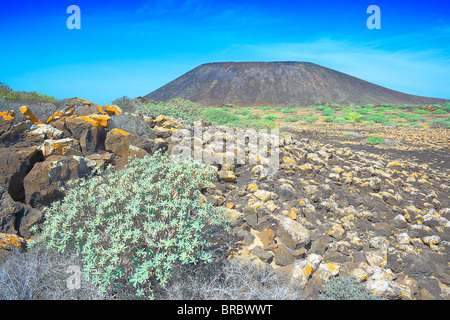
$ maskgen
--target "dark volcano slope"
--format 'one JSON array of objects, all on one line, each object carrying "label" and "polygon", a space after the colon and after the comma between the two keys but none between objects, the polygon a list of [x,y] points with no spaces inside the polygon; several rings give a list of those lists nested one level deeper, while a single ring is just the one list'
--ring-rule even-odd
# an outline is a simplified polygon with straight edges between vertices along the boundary
[{"label": "dark volcano slope", "polygon": [[233,104],[242,106],[283,105],[294,105],[303,106],[333,102],[345,104],[381,104],[386,103],[420,105],[446,103],[450,100],[440,99],[411,95],[388,89],[337,71],[311,63],[299,62],[229,62],[225,63],[210,63],[201,65],[149,94],[144,97],[158,101],[166,101],[177,97],[187,99],[204,105],[213,106],[228,104]]}]

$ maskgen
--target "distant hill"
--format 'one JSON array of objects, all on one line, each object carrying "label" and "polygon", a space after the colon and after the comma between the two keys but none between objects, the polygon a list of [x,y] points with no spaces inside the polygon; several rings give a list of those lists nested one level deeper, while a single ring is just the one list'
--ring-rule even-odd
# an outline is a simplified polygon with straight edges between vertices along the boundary
[{"label": "distant hill", "polygon": [[334,102],[346,104],[381,104],[385,103],[418,105],[435,104],[446,104],[449,100],[417,96],[395,91],[316,64],[305,62],[224,62],[203,64],[145,96],[144,97],[158,101],[165,101],[178,97],[190,100],[204,105],[213,106],[231,104],[242,106],[274,105],[295,105],[304,106]]}]

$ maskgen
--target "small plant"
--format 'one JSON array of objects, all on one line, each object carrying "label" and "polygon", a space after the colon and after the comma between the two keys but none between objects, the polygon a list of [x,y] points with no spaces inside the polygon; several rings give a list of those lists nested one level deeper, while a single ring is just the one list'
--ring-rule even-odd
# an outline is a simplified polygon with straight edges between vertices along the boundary
[{"label": "small plant", "polygon": [[219,109],[212,108],[205,111],[203,111],[203,119],[207,121],[216,123],[220,125],[224,125],[230,123],[238,121],[240,119],[237,115],[229,113],[220,109]]},{"label": "small plant", "polygon": [[381,113],[372,113],[363,116],[362,120],[367,121],[373,121],[377,123],[382,123],[389,122],[389,118],[388,120],[385,115]]},{"label": "small plant", "polygon": [[252,121],[249,123],[245,125],[249,128],[258,129],[272,129],[276,127],[275,122],[272,121],[267,119],[260,119]]},{"label": "small plant", "polygon": [[334,122],[336,120],[336,116],[328,116],[324,118],[323,121],[326,122]]},{"label": "small plant", "polygon": [[437,119],[430,121],[428,125],[433,128],[439,128],[446,129],[450,129],[450,117],[446,118],[448,119]]},{"label": "small plant", "polygon": [[163,285],[170,279],[175,264],[194,264],[200,261],[210,262],[211,254],[204,250],[210,246],[208,228],[214,226],[224,226],[228,231],[227,220],[222,211],[213,207],[211,203],[200,203],[199,196],[201,188],[209,186],[212,182],[215,172],[209,165],[196,162],[192,159],[182,160],[158,152],[151,156],[132,161],[122,170],[116,171],[109,167],[103,172],[97,171],[98,175],[72,182],[63,201],[54,202],[45,211],[46,220],[43,225],[41,235],[30,244],[44,243],[47,247],[63,252],[73,249],[83,262],[83,269],[86,279],[98,286],[101,294],[117,290],[121,281],[125,281],[135,289],[136,295],[152,297],[151,281],[154,280]]},{"label": "small plant", "polygon": [[412,112],[416,114],[429,114],[429,112],[425,110],[413,110]]},{"label": "small plant", "polygon": [[374,125],[377,123],[375,121],[371,120],[369,121],[365,121],[364,124],[369,125]]},{"label": "small plant", "polygon": [[295,111],[290,108],[286,108],[286,109],[281,112],[283,113],[294,113]]},{"label": "small plant", "polygon": [[332,108],[328,107],[327,107],[324,109],[323,110],[321,114],[324,116],[330,116],[334,115],[334,110]]},{"label": "small plant", "polygon": [[432,114],[446,114],[447,112],[446,111],[441,109],[438,109],[434,111],[433,110]]},{"label": "small plant", "polygon": [[294,117],[287,117],[283,119],[283,121],[288,122],[295,122],[300,121],[300,118]]},{"label": "small plant", "polygon": [[266,115],[262,118],[267,119],[273,121],[278,120],[280,117],[276,115],[272,114],[268,114]]},{"label": "small plant", "polygon": [[357,110],[356,111],[356,112],[361,114],[364,115],[368,114],[369,113],[374,112],[370,109],[366,108],[361,108]]},{"label": "small plant", "polygon": [[239,110],[235,111],[235,114],[244,115],[242,116],[247,116],[252,115],[252,113],[250,109],[251,108],[246,108],[242,110]]},{"label": "small plant", "polygon": [[354,277],[350,276],[346,276],[342,277],[338,277],[332,278],[327,282],[323,286],[323,291],[320,295],[320,300],[381,300],[381,297],[377,295],[373,295],[370,290],[365,287],[364,284],[358,283]]},{"label": "small plant", "polygon": [[362,115],[358,113],[354,112],[349,112],[343,116],[343,118],[349,121],[357,123],[361,123],[362,121]]},{"label": "small plant", "polygon": [[303,117],[300,119],[308,123],[312,123],[318,121],[318,117],[308,116],[304,116],[306,117]]},{"label": "small plant", "polygon": [[372,137],[368,137],[366,140],[366,143],[372,145],[376,145],[380,144],[384,142],[384,139],[379,137],[373,136]]}]

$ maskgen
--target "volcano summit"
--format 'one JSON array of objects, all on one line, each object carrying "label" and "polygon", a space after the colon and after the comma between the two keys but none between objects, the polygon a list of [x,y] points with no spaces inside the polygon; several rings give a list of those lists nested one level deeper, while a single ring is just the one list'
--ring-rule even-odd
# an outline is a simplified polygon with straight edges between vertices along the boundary
[{"label": "volcano summit", "polygon": [[291,105],[304,106],[332,102],[344,104],[382,104],[386,103],[420,105],[445,103],[450,100],[425,97],[407,94],[389,89],[331,69],[316,64],[305,62],[224,62],[202,64],[160,88],[150,93],[144,97],[158,101],[166,101],[177,97],[187,99],[205,105],[214,106],[228,104],[233,104],[242,106],[285,105]]}]

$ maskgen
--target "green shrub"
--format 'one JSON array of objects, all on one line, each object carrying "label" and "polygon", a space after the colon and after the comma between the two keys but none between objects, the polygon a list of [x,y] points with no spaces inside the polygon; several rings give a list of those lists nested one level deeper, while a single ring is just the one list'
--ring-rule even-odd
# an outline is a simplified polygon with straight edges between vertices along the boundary
[{"label": "green shrub", "polygon": [[369,125],[374,125],[377,123],[375,121],[371,120],[367,121],[365,121],[364,124]]},{"label": "green shrub", "polygon": [[326,122],[334,122],[336,120],[336,116],[328,116],[324,118],[323,121]]},{"label": "green shrub", "polygon": [[283,119],[283,121],[288,122],[295,122],[300,121],[300,118],[294,117],[287,117]]},{"label": "green shrub", "polygon": [[323,292],[321,292],[320,297],[321,300],[381,300],[381,297],[377,295],[373,295],[370,290],[365,287],[363,283],[358,283],[354,277],[350,276],[345,276],[339,277],[332,278],[323,285]]},{"label": "green shrub", "polygon": [[384,123],[389,121],[384,114],[380,113],[372,113],[363,116],[362,120],[367,121],[373,121],[376,123]]},{"label": "green shrub", "polygon": [[418,114],[428,114],[429,112],[425,110],[412,110],[413,113]]},{"label": "green shrub", "polygon": [[425,122],[426,120],[426,119],[417,114],[407,114],[403,112],[401,112],[397,115],[400,117],[401,117],[410,122],[414,122],[418,121],[421,122]]},{"label": "green shrub", "polygon": [[362,115],[356,112],[349,112],[343,116],[343,118],[349,121],[358,123],[362,122]]},{"label": "green shrub", "polygon": [[274,110],[279,111],[283,110],[282,109],[282,107],[275,107]]},{"label": "green shrub", "polygon": [[156,117],[160,115],[169,116],[177,119],[181,119],[191,124],[194,121],[200,119],[201,113],[201,109],[199,105],[191,101],[179,98],[175,98],[170,100],[166,102],[161,102],[157,104],[153,103],[150,103],[146,105],[139,106],[137,109],[138,112],[146,116]]},{"label": "green shrub", "polygon": [[450,112],[450,104],[448,104],[441,109],[447,112]]},{"label": "green shrub", "polygon": [[272,109],[272,107],[270,106],[264,106],[263,108],[262,106],[262,110],[266,111]]},{"label": "green shrub", "polygon": [[290,108],[286,108],[286,109],[281,112],[283,113],[294,113],[295,111]]},{"label": "green shrub", "polygon": [[237,115],[229,113],[220,109],[211,108],[203,112],[203,116],[205,121],[213,122],[218,124],[220,125],[224,125],[229,123],[238,121],[239,117]]},{"label": "green shrub", "polygon": [[332,108],[328,107],[326,107],[322,112],[321,114],[324,116],[330,116],[334,115],[334,110]]},{"label": "green shrub", "polygon": [[433,110],[432,114],[446,114],[447,112],[446,111],[441,109],[438,109],[434,111]]},{"label": "green shrub", "polygon": [[276,115],[272,114],[268,114],[266,115],[262,118],[267,119],[273,121],[278,120],[280,117]]},{"label": "green shrub", "polygon": [[258,119],[260,120],[255,120],[245,125],[249,128],[258,129],[272,129],[276,127],[275,123],[273,121],[266,119]]},{"label": "green shrub", "polygon": [[345,119],[341,118],[337,118],[332,122],[337,123],[346,123],[349,122]]},{"label": "green shrub", "polygon": [[356,112],[361,114],[364,115],[368,114],[369,113],[374,112],[370,109],[366,108],[361,108],[357,110],[356,111]]},{"label": "green shrub", "polygon": [[384,142],[384,139],[379,137],[373,136],[372,137],[368,137],[366,140],[366,143],[372,145],[377,145]]},{"label": "green shrub", "polygon": [[303,117],[300,119],[306,122],[310,123],[318,121],[318,119],[319,118],[310,116],[307,116]]},{"label": "green shrub", "polygon": [[252,113],[250,109],[251,108],[246,108],[242,110],[235,111],[235,114],[239,114],[245,116],[253,115],[252,114]]},{"label": "green shrub", "polygon": [[437,119],[430,121],[428,125],[433,128],[437,128],[450,129],[450,117],[449,117],[445,119]]},{"label": "green shrub", "polygon": [[61,252],[73,249],[81,258],[84,264],[83,269],[85,277],[100,288],[101,293],[116,290],[119,282],[125,280],[136,289],[136,295],[152,297],[151,280],[164,284],[170,279],[174,266],[178,264],[194,264],[200,261],[209,261],[211,256],[205,249],[210,246],[208,228],[219,225],[229,229],[223,212],[213,207],[211,203],[200,203],[200,189],[212,183],[215,172],[210,166],[191,160],[174,159],[158,152],[152,156],[131,161],[124,170],[116,171],[110,168],[87,179],[81,179],[71,183],[64,200],[52,203],[45,211],[46,220],[43,225],[41,235],[30,244],[42,243]]},{"label": "green shrub", "polygon": [[381,106],[382,107],[377,107],[375,110],[378,112],[392,112],[393,110],[393,109],[389,107]]}]

